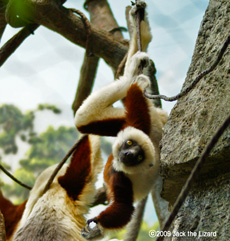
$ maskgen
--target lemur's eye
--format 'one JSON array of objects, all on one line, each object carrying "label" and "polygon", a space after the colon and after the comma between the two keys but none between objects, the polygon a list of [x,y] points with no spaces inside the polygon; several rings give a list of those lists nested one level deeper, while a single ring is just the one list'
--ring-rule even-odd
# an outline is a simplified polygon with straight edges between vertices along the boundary
[{"label": "lemur's eye", "polygon": [[126,143],[129,147],[130,146],[134,143],[130,140],[127,140]]},{"label": "lemur's eye", "polygon": [[138,155],[138,157],[137,157],[139,161],[142,161],[143,160],[143,156],[142,155]]}]

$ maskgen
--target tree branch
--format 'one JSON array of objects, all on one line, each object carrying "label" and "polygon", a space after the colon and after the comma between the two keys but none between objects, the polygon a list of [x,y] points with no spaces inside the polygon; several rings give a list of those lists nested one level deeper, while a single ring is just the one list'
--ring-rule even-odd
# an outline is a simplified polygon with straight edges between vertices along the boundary
[{"label": "tree branch", "polygon": [[[142,51],[141,36],[141,26],[140,28],[141,20],[141,13],[139,9],[136,14],[136,19],[137,35],[137,42],[138,50],[141,51]],[[140,1],[141,0],[136,0],[136,6]]]},{"label": "tree branch", "polygon": [[0,164],[0,169],[9,177],[15,182],[22,186],[23,187],[24,187],[30,190],[33,189],[31,187],[23,183],[16,178],[9,172]]},{"label": "tree branch", "polygon": [[1,39],[1,38],[5,29],[7,22],[6,24],[5,15],[5,10],[6,6],[5,6],[3,1],[0,1],[0,41]]},{"label": "tree branch", "polygon": [[128,224],[127,228],[128,230],[126,234],[125,233],[125,237],[124,241],[133,241],[137,239],[139,232],[142,221],[143,215],[144,213],[147,200],[148,197],[146,197],[138,203],[137,207],[135,208],[135,212],[133,217],[129,224]]},{"label": "tree branch", "polygon": [[72,105],[73,113],[75,114],[78,109],[81,105],[84,100],[91,92],[94,82],[98,65],[99,58],[94,56],[90,57],[87,56],[87,54],[85,54],[83,63],[81,68],[80,77],[78,83],[78,85],[74,100]]},{"label": "tree branch", "polygon": [[[84,25],[79,17],[76,16],[71,10],[67,9],[53,1],[38,0],[33,2],[34,8],[36,9],[34,19],[36,23],[44,26],[58,33],[66,38],[70,41],[82,47],[86,47],[87,34]],[[113,69],[116,69],[123,57],[127,51],[127,47],[120,42],[112,38],[110,34],[100,29],[96,29],[95,27],[91,27],[91,44],[90,48],[93,54],[104,59]]]},{"label": "tree branch", "polygon": [[[74,114],[80,106],[85,98],[90,94],[93,86],[98,64],[99,58],[95,56],[90,56],[86,53],[81,69],[81,73],[76,94],[72,107]],[[92,25],[96,28],[105,30],[111,33],[111,29],[118,28],[118,24],[115,20],[107,0],[90,0],[85,3],[86,8],[89,12]],[[111,35],[115,39],[123,39],[122,34],[118,31],[113,31]]]},{"label": "tree branch", "polygon": [[40,25],[34,24],[32,25],[29,26],[31,27],[25,27],[21,30],[9,40],[1,47],[0,52],[0,67],[1,67],[11,54],[14,53],[14,52],[26,38],[32,34],[39,26]]},{"label": "tree branch", "polygon": [[94,201],[91,206],[92,207],[102,204],[102,205],[106,205],[107,203],[107,198],[106,189],[104,186],[98,189],[96,194],[94,198]]}]

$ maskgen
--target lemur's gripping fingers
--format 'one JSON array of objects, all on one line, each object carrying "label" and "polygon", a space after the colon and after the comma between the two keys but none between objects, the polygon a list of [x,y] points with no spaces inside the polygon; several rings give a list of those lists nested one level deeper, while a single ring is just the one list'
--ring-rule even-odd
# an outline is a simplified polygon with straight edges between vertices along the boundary
[{"label": "lemur's gripping fingers", "polygon": [[89,224],[93,222],[97,224],[98,223],[98,219],[99,218],[95,217],[91,219],[88,219],[87,221],[87,225],[91,225]]},{"label": "lemur's gripping fingers", "polygon": [[[85,238],[87,240],[94,240],[96,237],[96,239],[102,237],[102,232],[97,223],[98,221],[97,217],[87,220],[87,224],[81,231],[81,236]],[[90,224],[94,222],[95,224],[95,226],[91,228],[90,225]]]},{"label": "lemur's gripping fingers", "polygon": [[138,51],[133,55],[132,59],[133,58],[136,63],[136,65],[138,68],[142,68],[143,69],[149,65],[149,57],[147,53]]},{"label": "lemur's gripping fingers", "polygon": [[136,16],[137,11],[141,10],[145,10],[146,6],[146,5],[145,1],[139,1],[137,4],[133,2],[131,2],[132,6],[131,12],[130,12],[133,17]]},{"label": "lemur's gripping fingers", "polygon": [[139,57],[141,57],[140,61],[140,65],[138,67],[140,71],[143,71],[144,68],[148,67],[149,63],[149,59],[148,55],[144,55],[146,56],[143,55],[141,56]]},{"label": "lemur's gripping fingers", "polygon": [[131,77],[131,78],[136,76],[140,74],[144,68],[148,66],[149,64],[149,57],[147,53],[138,51],[131,57],[130,64],[128,67],[127,71]]}]

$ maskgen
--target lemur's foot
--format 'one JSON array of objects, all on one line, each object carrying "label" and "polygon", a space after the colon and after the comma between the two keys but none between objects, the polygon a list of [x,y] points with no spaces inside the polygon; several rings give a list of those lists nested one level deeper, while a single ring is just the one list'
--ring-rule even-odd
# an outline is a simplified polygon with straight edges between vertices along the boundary
[{"label": "lemur's foot", "polygon": [[147,53],[138,51],[131,57],[130,64],[128,72],[134,77],[142,73],[143,69],[149,65],[149,57]]},{"label": "lemur's foot", "polygon": [[137,3],[132,2],[132,7],[131,12],[130,12],[132,16],[135,16],[137,12],[137,11],[141,10],[145,10],[146,6],[146,5],[145,1],[140,1]]},{"label": "lemur's foot", "polygon": [[[97,239],[103,236],[100,227],[99,227],[97,222],[97,218],[95,218],[87,220],[87,224],[81,231],[81,236],[85,238],[87,240],[92,240]],[[89,226],[93,223],[96,225],[93,228]]]}]

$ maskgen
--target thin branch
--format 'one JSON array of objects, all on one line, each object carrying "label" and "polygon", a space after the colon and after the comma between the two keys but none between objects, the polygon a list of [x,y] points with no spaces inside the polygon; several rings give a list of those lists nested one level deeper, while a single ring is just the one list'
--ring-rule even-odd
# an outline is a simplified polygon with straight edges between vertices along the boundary
[{"label": "thin branch", "polygon": [[91,206],[92,207],[99,205],[107,205],[108,203],[106,191],[106,189],[104,186],[98,189],[96,194],[94,198],[94,201]]},{"label": "thin branch", "polygon": [[[91,26],[102,29],[109,32],[112,38],[121,40],[123,37],[120,31],[115,31],[111,34],[111,29],[118,29],[119,27],[114,17],[111,9],[107,1],[108,0],[98,1],[96,0],[86,1],[87,9],[90,15]],[[86,53],[84,57],[84,60],[81,68],[80,77],[78,84],[77,90],[75,96],[72,107],[74,114],[80,106],[85,98],[90,94],[93,87],[97,71],[99,60],[98,56],[90,56]],[[91,50],[91,46],[86,47],[87,51],[90,47]],[[90,42],[92,44],[91,39]]]},{"label": "thin branch", "polygon": [[[192,184],[193,184],[197,177],[201,168],[204,164],[206,159],[217,142],[226,129],[230,124],[230,116],[228,116],[224,122],[212,138],[202,153],[200,157],[197,161],[181,191],[175,203],[171,213],[166,222],[162,231],[167,231],[170,227],[179,210],[188,194]],[[163,240],[165,238],[162,236],[157,239],[157,241]]]},{"label": "thin branch", "polygon": [[127,58],[128,54],[127,52],[124,57],[118,66],[117,71],[115,75],[116,80],[117,79],[122,75]]},{"label": "thin branch", "polygon": [[[141,12],[139,9],[136,13],[136,20],[137,36],[137,46],[139,51],[142,51],[141,36],[141,29],[140,25],[141,21]],[[140,1],[141,0],[136,0],[136,6]]]},{"label": "thin branch", "polygon": [[92,30],[91,32],[91,26],[89,21],[85,15],[79,10],[73,9],[74,8],[70,9],[73,12],[79,15],[80,16],[85,27],[86,33],[86,44],[85,48],[86,50],[86,54],[87,56],[91,56],[92,54],[90,50],[90,41],[91,43],[90,39]]},{"label": "thin branch", "polygon": [[225,41],[218,55],[217,54],[217,58],[213,64],[206,70],[196,77],[192,84],[183,91],[176,95],[177,96],[168,97],[164,95],[152,95],[147,93],[145,89],[145,96],[150,99],[162,99],[166,101],[173,101],[177,100],[182,97],[186,95],[189,91],[193,89],[200,80],[206,75],[213,71],[216,67],[220,61],[222,57],[230,42],[230,36],[228,36],[228,37]]},{"label": "thin branch", "polygon": [[57,174],[62,167],[68,159],[76,149],[78,146],[80,142],[80,140],[78,140],[72,147],[61,161],[53,172],[48,181],[43,191],[43,195],[50,187],[50,186],[52,183]]},{"label": "thin branch", "polygon": [[[135,211],[134,215],[132,219],[128,225],[127,228],[128,230],[126,234],[125,233],[125,237],[124,241],[133,241],[137,239],[138,235],[142,220],[143,215],[144,213],[147,200],[148,196],[147,197],[140,201],[135,209]],[[137,228],[138,226],[139,228]]]},{"label": "thin branch", "polygon": [[74,114],[74,116],[76,112],[88,95],[90,94],[93,87],[97,70],[99,59],[99,58],[95,56],[89,57],[85,54],[83,63],[81,67],[80,74],[80,79],[79,77],[78,85],[74,100],[72,105],[72,109]]},{"label": "thin branch", "polygon": [[9,172],[0,164],[0,169],[9,177],[15,182],[22,186],[23,187],[24,187],[30,190],[33,189],[31,187],[23,183],[16,178]]},{"label": "thin branch", "polygon": [[16,34],[1,47],[0,52],[0,67],[1,67],[11,54],[14,53],[14,52],[26,38],[32,34],[39,26],[40,25],[34,24],[32,25],[29,26],[31,27],[25,27]]},{"label": "thin branch", "polygon": [[[156,70],[155,65],[153,61],[153,60],[150,59],[150,63],[147,70],[147,76],[149,77],[150,81],[150,88],[149,88],[153,95],[154,94],[159,95],[159,91],[158,84],[156,77]],[[158,100],[153,100],[155,106],[159,108],[162,108],[162,104],[160,99],[156,99]]]}]

